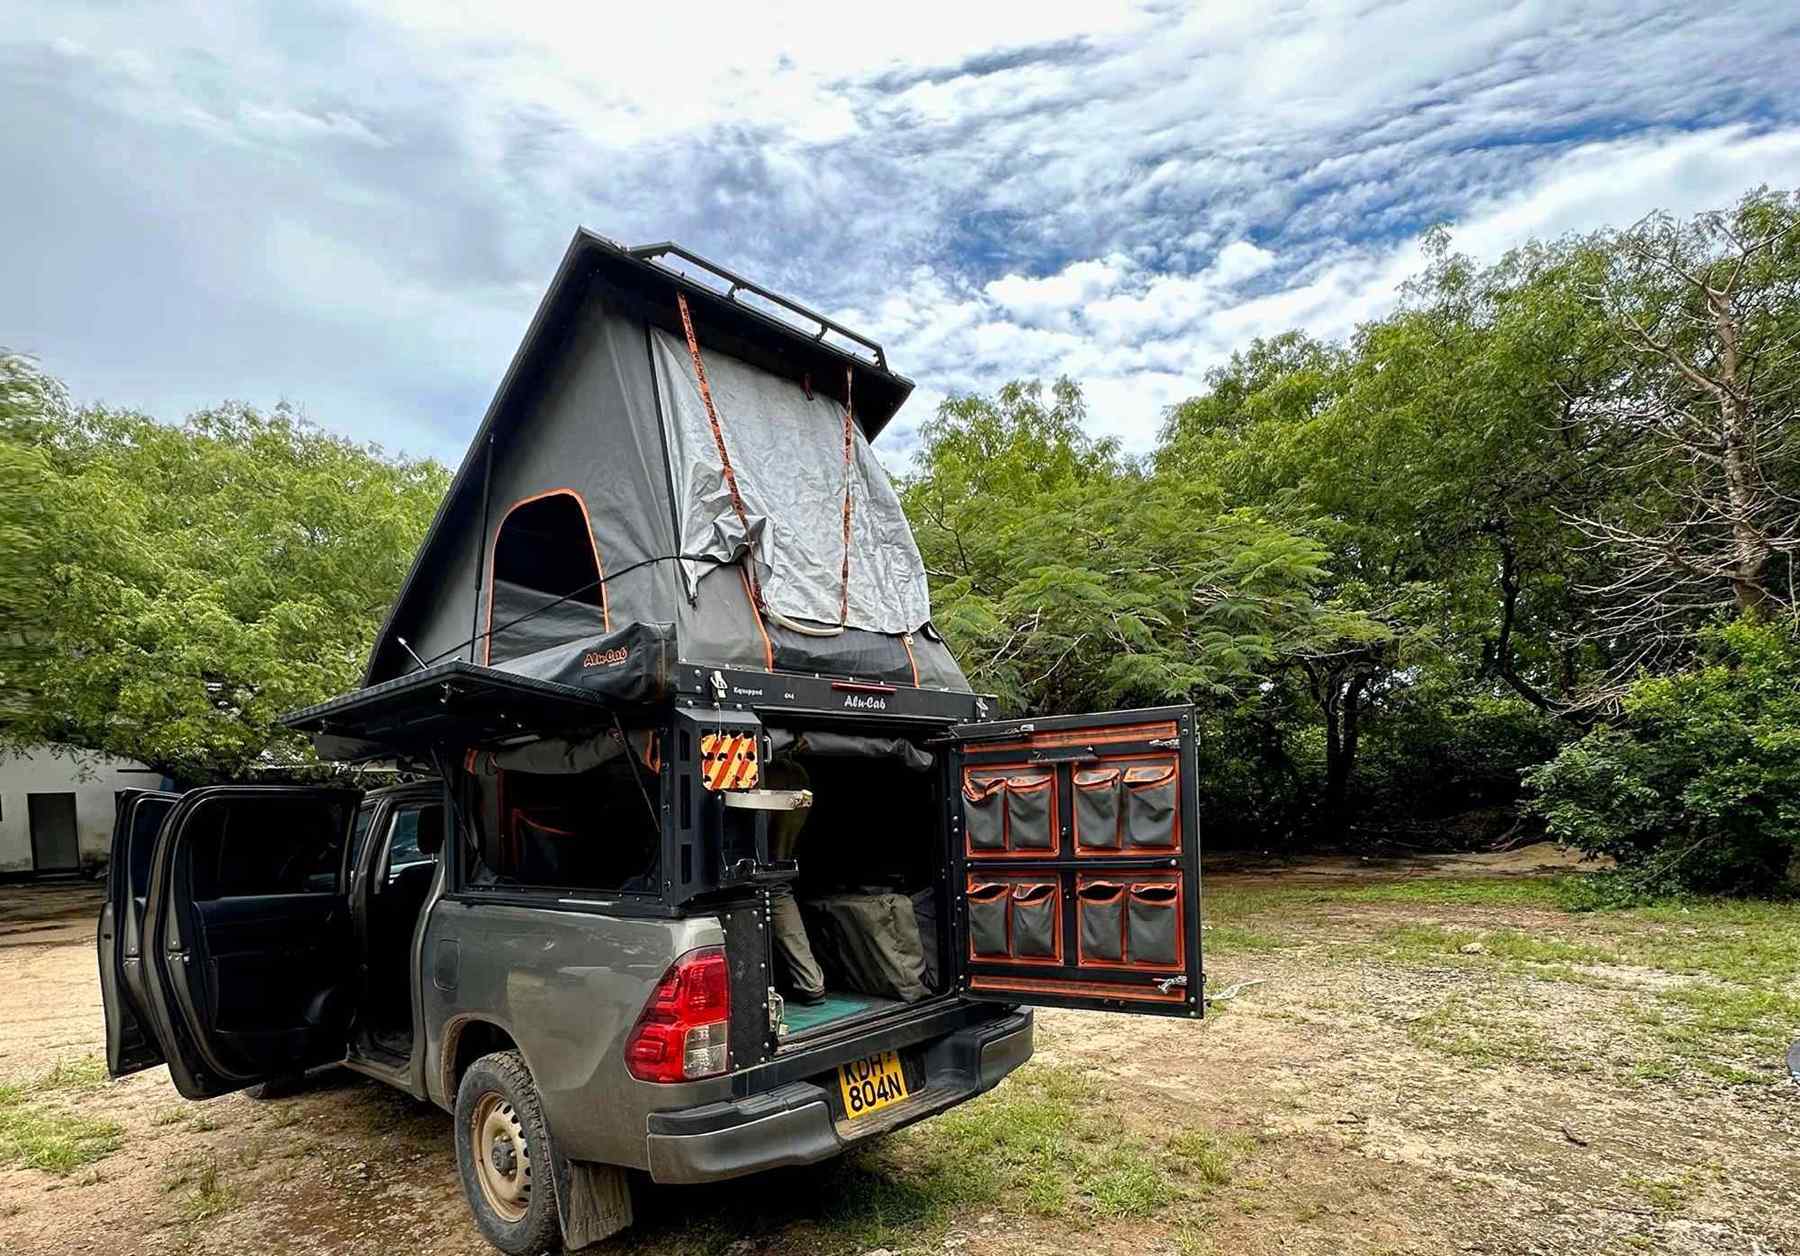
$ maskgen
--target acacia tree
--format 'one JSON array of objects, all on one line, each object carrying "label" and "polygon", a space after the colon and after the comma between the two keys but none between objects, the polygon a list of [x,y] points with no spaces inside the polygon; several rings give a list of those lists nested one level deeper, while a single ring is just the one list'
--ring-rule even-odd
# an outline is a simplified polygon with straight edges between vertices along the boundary
[{"label": "acacia tree", "polygon": [[1644,663],[1684,655],[1697,627],[1726,611],[1761,619],[1796,604],[1795,562],[1800,542],[1800,196],[1760,191],[1728,210],[1701,214],[1687,221],[1655,214],[1616,238],[1610,271],[1591,293],[1631,357],[1615,388],[1585,404],[1576,421],[1607,426],[1629,438],[1614,467],[1648,479],[1649,492],[1611,499],[1610,508],[1573,515],[1588,538],[1618,564],[1615,576],[1594,586],[1606,605],[1596,631],[1634,643],[1620,677]]},{"label": "acacia tree", "polygon": [[354,686],[370,642],[448,482],[436,462],[391,458],[378,449],[328,436],[284,406],[267,415],[237,404],[199,412],[177,427],[134,413],[69,407],[59,386],[16,357],[0,373],[0,542],[0,749],[52,742],[133,758],[182,781],[199,782],[235,775],[264,760],[307,753],[275,723],[278,715]]}]

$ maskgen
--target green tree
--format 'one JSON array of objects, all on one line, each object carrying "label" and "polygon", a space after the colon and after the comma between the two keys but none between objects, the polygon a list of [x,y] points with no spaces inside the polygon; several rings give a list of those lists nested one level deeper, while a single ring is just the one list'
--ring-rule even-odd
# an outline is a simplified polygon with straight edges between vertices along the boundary
[{"label": "green tree", "polygon": [[269,758],[304,755],[304,745],[275,726],[279,714],[355,686],[368,647],[448,482],[436,462],[390,458],[379,449],[328,436],[284,406],[268,414],[235,404],[197,413],[177,427],[132,412],[70,408],[59,385],[14,356],[0,371],[0,533],[6,557],[0,583],[0,744],[17,747],[48,741],[135,758],[184,782],[231,777]]},{"label": "green tree", "polygon": [[1695,666],[1669,675],[1643,677],[1627,690],[1617,722],[1599,726],[1528,775],[1537,806],[1553,835],[1590,853],[1615,857],[1633,888],[1652,893],[1689,889],[1730,893],[1765,892],[1783,884],[1800,849],[1800,629],[1794,621],[1742,620],[1701,632]]},{"label": "green tree", "polygon": [[1012,384],[991,398],[963,397],[947,402],[925,430],[918,473],[904,485],[904,497],[934,584],[934,612],[977,686],[996,690],[1011,708],[1032,712],[1070,711],[1171,700],[1196,700],[1215,712],[1220,739],[1209,748],[1214,766],[1229,773],[1227,743],[1254,736],[1269,677],[1293,666],[1332,667],[1336,659],[1380,649],[1388,631],[1376,619],[1319,597],[1329,578],[1323,545],[1249,508],[1227,508],[1217,485],[1178,471],[1138,465],[1084,434],[1079,390],[1067,380],[1057,383],[1048,407],[1037,384]]}]

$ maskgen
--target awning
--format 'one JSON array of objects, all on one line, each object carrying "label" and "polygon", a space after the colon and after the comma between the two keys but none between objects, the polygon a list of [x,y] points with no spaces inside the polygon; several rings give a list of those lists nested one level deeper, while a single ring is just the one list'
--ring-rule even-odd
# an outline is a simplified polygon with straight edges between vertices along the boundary
[{"label": "awning", "polygon": [[280,722],[289,728],[310,734],[321,758],[333,761],[355,761],[409,752],[422,753],[437,745],[486,749],[531,737],[577,735],[610,725],[620,703],[588,690],[453,659],[283,716]]}]

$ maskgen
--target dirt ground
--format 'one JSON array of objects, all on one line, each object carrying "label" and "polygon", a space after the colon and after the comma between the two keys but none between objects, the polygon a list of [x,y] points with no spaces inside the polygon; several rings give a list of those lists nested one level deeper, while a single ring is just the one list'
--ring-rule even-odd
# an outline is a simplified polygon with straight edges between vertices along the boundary
[{"label": "dirt ground", "polygon": [[[1800,914],[1695,921],[1568,914],[1533,889],[1563,861],[1547,847],[1502,856],[1219,866],[1207,872],[1209,989],[1250,981],[1202,1022],[1042,1011],[1036,1068],[1081,1076],[1123,1138],[1161,1147],[1177,1130],[1197,1133],[1230,1162],[1124,1216],[1084,1206],[1046,1211],[1001,1200],[949,1205],[929,1223],[885,1229],[875,1212],[906,1196],[910,1159],[944,1154],[946,1127],[928,1120],[856,1170],[868,1194],[827,1225],[817,1216],[846,1171],[827,1165],[714,1188],[643,1188],[637,1228],[604,1250],[855,1251],[878,1246],[950,1252],[1561,1253],[1800,1254],[1800,1097],[1772,1048],[1800,995],[1795,971],[1768,973],[1757,929],[1800,938]],[[113,1083],[92,1076],[103,1035],[93,947],[94,887],[17,886],[0,889],[0,1082],[30,1089],[49,1112],[116,1122],[116,1150],[60,1174],[0,1163],[0,1253],[155,1252],[484,1253],[458,1193],[448,1116],[371,1083],[332,1073],[285,1100],[182,1102],[160,1068]]]}]

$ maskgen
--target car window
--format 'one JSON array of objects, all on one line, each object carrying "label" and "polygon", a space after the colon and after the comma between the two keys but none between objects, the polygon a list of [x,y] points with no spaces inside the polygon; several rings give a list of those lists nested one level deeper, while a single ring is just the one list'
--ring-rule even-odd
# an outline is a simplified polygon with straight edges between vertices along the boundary
[{"label": "car window", "polygon": [[408,867],[431,862],[433,856],[421,849],[421,836],[443,826],[443,807],[439,804],[408,806],[397,808],[390,828],[387,858],[388,871],[391,876]]},{"label": "car window", "polygon": [[302,798],[252,798],[210,799],[201,803],[187,822],[187,838],[192,851],[191,892],[195,902],[296,893],[329,893],[336,890],[344,847],[344,807],[341,802]]},{"label": "car window", "polygon": [[348,866],[354,875],[359,866],[376,807],[374,803],[366,803],[358,810],[351,839]]}]

